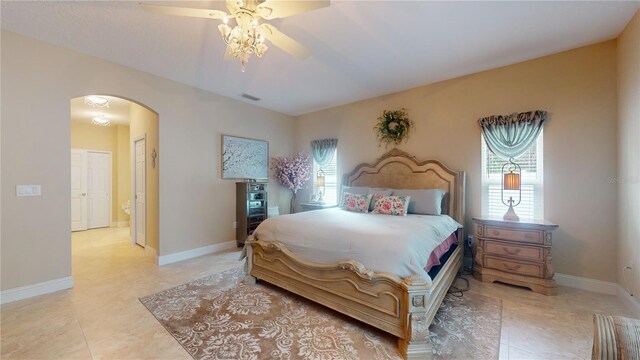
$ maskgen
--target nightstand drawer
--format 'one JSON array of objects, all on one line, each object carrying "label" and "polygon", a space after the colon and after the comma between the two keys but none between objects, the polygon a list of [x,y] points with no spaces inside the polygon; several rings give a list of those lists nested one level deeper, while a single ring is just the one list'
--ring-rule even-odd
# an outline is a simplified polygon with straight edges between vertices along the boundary
[{"label": "nightstand drawer", "polygon": [[501,256],[505,256],[523,260],[536,261],[542,262],[544,259],[544,249],[539,247],[521,246],[497,241],[485,240],[484,245],[484,250],[486,254],[493,254]]},{"label": "nightstand drawer", "polygon": [[483,237],[490,237],[490,238],[507,240],[532,243],[539,244],[543,244],[543,238],[541,232],[537,231],[527,230],[512,230],[504,228],[495,227],[491,226],[485,226],[484,233]]},{"label": "nightstand drawer", "polygon": [[500,258],[489,256],[485,256],[484,262],[486,268],[488,268],[502,271],[522,275],[543,278],[543,263],[538,264],[500,259]]}]

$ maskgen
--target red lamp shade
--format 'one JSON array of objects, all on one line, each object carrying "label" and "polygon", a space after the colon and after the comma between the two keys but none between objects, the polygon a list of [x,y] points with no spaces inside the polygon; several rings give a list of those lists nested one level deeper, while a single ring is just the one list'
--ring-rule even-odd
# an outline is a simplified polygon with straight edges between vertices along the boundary
[{"label": "red lamp shade", "polygon": [[520,190],[521,184],[520,178],[520,174],[511,172],[504,174],[503,182],[503,186],[504,190]]}]

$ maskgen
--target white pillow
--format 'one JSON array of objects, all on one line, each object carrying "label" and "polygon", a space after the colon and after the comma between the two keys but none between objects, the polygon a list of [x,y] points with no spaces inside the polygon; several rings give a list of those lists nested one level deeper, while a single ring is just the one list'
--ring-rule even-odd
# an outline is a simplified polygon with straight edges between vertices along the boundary
[{"label": "white pillow", "polygon": [[441,215],[442,205],[442,201],[447,192],[440,189],[394,189],[392,193],[396,196],[410,196],[410,201],[408,209],[409,214],[440,215]]}]

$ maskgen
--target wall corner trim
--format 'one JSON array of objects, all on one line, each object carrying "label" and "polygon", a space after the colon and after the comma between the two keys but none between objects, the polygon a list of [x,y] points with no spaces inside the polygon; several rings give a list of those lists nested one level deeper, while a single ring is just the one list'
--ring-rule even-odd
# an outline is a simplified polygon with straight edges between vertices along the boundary
[{"label": "wall corner trim", "polygon": [[185,260],[226,250],[235,248],[237,247],[236,240],[234,240],[225,242],[207,246],[184,251],[166,255],[158,256],[158,265],[161,266]]},{"label": "wall corner trim", "polygon": [[73,288],[73,276],[66,277],[38,283],[15,288],[5,290],[0,293],[0,303],[4,304],[33,297],[67,289]]},{"label": "wall corner trim", "polygon": [[640,319],[640,300],[636,297],[630,295],[622,286],[618,285],[618,289],[617,296],[620,300],[622,302],[629,308],[634,311],[636,316]]},{"label": "wall corner trim", "polygon": [[154,248],[148,245],[144,247],[145,253],[152,257],[157,261],[158,255],[158,251]]},{"label": "wall corner trim", "polygon": [[570,275],[558,273],[556,273],[554,278],[559,285],[575,288],[588,291],[610,295],[617,295],[619,286],[617,283]]}]

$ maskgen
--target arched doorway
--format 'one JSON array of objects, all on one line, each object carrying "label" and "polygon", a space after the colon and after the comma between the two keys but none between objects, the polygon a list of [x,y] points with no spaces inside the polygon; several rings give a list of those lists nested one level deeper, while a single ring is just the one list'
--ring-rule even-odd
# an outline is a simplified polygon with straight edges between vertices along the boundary
[{"label": "arched doorway", "polygon": [[104,238],[104,234],[116,234],[121,241],[124,230],[116,231],[112,229],[128,227],[129,244],[136,244],[145,249],[145,253],[157,257],[159,250],[159,134],[158,113],[139,103],[120,96],[90,94],[71,99],[71,118],[70,122],[71,140],[71,197],[72,237],[87,238],[87,233],[79,234],[85,230],[102,229],[101,236],[95,238]]}]

